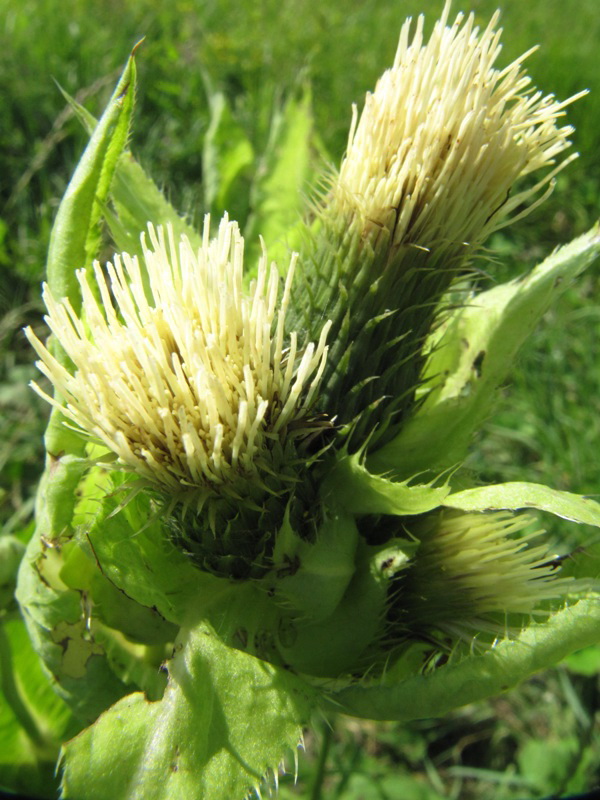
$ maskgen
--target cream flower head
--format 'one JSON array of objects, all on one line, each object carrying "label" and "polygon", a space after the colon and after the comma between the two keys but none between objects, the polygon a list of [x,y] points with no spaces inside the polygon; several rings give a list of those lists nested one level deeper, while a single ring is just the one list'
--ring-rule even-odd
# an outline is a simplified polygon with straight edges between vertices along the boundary
[{"label": "cream flower head", "polygon": [[540,609],[545,601],[555,600],[575,585],[572,579],[557,577],[556,564],[549,558],[547,545],[534,543],[544,531],[530,528],[536,521],[527,514],[510,514],[505,512],[467,513],[446,510],[425,516],[415,523],[414,533],[420,545],[411,568],[402,573],[406,578],[398,593],[404,622],[415,630],[436,630],[469,641],[475,631],[503,632],[503,626],[511,627],[505,616],[512,614],[527,617],[545,613]]},{"label": "cream flower head", "polygon": [[284,327],[296,259],[293,255],[281,298],[279,292],[280,277],[274,263],[269,268],[264,250],[259,263],[257,277],[246,293],[243,286],[243,240],[237,224],[223,217],[216,238],[210,239],[207,216],[201,247],[196,253],[185,236],[176,242],[172,229],[148,226],[149,245],[142,235],[143,263],[127,254],[117,255],[104,271],[95,261],[92,276],[84,268],[77,273],[82,295],[82,314],[77,314],[67,299],[55,298],[46,285],[44,289],[48,326],[72,362],[75,370],[67,370],[29,329],[25,333],[41,359],[37,365],[56,387],[57,399],[51,398],[33,383],[36,392],[58,408],[76,428],[107,447],[116,456],[118,465],[146,479],[150,485],[172,494],[198,492],[200,497],[235,488],[236,482],[257,477],[263,467],[269,471],[269,451],[279,443],[311,432],[311,411],[327,356],[326,338],[329,324],[324,325],[318,342],[300,346],[296,332],[284,343]]},{"label": "cream flower head", "polygon": [[531,50],[502,70],[494,66],[501,50],[497,11],[483,33],[475,26],[473,13],[464,21],[460,13],[451,27],[447,25],[451,3],[447,2],[427,44],[423,40],[423,17],[419,16],[415,32],[410,42],[411,18],[403,25],[393,67],[382,75],[373,93],[368,94],[360,120],[355,110],[346,153],[334,190],[338,207],[357,212],[367,231],[389,230],[393,245],[411,245],[426,248],[442,243],[478,245],[491,233],[532,210],[551,189],[552,177],[568,163],[563,160],[533,185],[512,194],[514,182],[534,171],[555,165],[556,159],[570,144],[568,137],[574,129],[555,125],[565,106],[581,95],[560,102],[533,89],[521,65]]},{"label": "cream flower head", "polygon": [[530,212],[552,190],[553,178],[569,161],[560,157],[570,145],[571,126],[557,126],[566,105],[577,97],[561,102],[534,89],[522,66],[527,53],[502,70],[495,66],[501,49],[497,13],[482,32],[475,26],[473,14],[449,24],[449,1],[428,40],[424,40],[424,20],[421,16],[411,37],[411,19],[403,25],[394,64],[380,78],[373,92],[368,94],[360,118],[355,108],[347,148],[338,173],[325,180],[323,194],[315,203],[314,280],[306,280],[300,292],[295,286],[294,307],[314,338],[319,330],[309,328],[311,319],[332,319],[331,348],[321,394],[342,428],[351,434],[355,451],[368,439],[370,450],[392,439],[413,409],[422,374],[427,340],[446,310],[458,301],[447,294],[454,283],[472,271],[473,260],[490,234]]}]

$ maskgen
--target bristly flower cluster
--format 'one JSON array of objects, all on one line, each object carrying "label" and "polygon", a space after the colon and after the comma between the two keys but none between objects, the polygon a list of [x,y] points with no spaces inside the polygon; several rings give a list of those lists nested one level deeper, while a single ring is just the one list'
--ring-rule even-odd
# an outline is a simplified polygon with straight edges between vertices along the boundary
[{"label": "bristly flower cluster", "polygon": [[[570,127],[557,124],[567,104],[532,89],[520,58],[502,70],[495,66],[501,49],[497,14],[483,32],[461,15],[449,26],[450,2],[425,43],[421,16],[411,39],[411,20],[403,26],[394,65],[382,76],[359,117],[355,109],[346,155],[313,209],[298,273],[294,254],[280,292],[280,274],[263,251],[254,283],[244,287],[244,243],[237,224],[224,217],[213,239],[208,216],[197,252],[184,235],[177,241],[172,228],[152,228],[142,238],[142,258],[118,254],[110,264],[76,272],[82,296],[81,312],[45,287],[46,318],[59,351],[26,332],[40,358],[39,367],[55,387],[54,399],[35,387],[80,432],[107,448],[106,465],[133,473],[158,505],[166,536],[200,568],[228,580],[271,580],[264,598],[284,624],[251,641],[256,654],[313,675],[332,677],[378,662],[370,647],[424,640],[441,646],[509,633],[566,592],[542,546],[532,545],[528,518],[501,513],[465,513],[445,509],[437,481],[422,485],[404,474],[397,498],[393,475],[376,475],[377,449],[390,440],[395,454],[403,448],[394,439],[418,408],[417,389],[425,383],[427,353],[444,313],[451,313],[451,294],[490,234],[530,212],[551,191],[553,178],[568,162]],[[326,479],[347,455],[361,457],[344,499],[340,480],[329,494]],[[336,427],[317,455],[308,444],[324,425],[332,428]],[[410,535],[390,545],[394,524]],[[522,179],[541,169],[541,177],[523,186]],[[421,498],[411,505],[412,490]]]},{"label": "bristly flower cluster", "polygon": [[534,615],[544,601],[554,600],[564,594],[573,582],[558,576],[545,544],[533,544],[542,535],[540,530],[526,532],[534,520],[526,514],[488,513],[465,513],[448,510],[424,516],[409,528],[420,544],[413,564],[403,572],[394,604],[398,623],[413,632],[441,634],[468,641],[480,631],[502,636],[511,630],[511,620]]},{"label": "bristly flower cluster", "polygon": [[28,329],[27,336],[41,358],[38,367],[52,382],[58,394],[53,400],[34,384],[36,391],[60,409],[73,425],[115,453],[118,465],[142,477],[150,485],[175,495],[196,494],[199,501],[208,493],[235,491],[236,482],[259,477],[261,467],[269,471],[269,451],[281,438],[298,439],[312,431],[311,410],[326,360],[328,323],[323,326],[318,343],[300,344],[296,332],[284,343],[284,326],[296,258],[292,258],[281,300],[279,296],[279,275],[274,263],[269,269],[265,251],[260,260],[257,277],[246,294],[243,287],[243,240],[236,223],[223,218],[216,237],[211,240],[207,216],[201,250],[195,253],[186,237],[177,242],[171,229],[149,227],[150,246],[142,236],[145,271],[136,258],[123,253],[107,265],[108,281],[99,263],[94,263],[93,278],[83,269],[77,273],[82,295],[82,314],[78,317],[68,301],[53,297],[47,286],[44,291],[48,326],[74,365],[73,373],[66,369]]},{"label": "bristly flower cluster", "polygon": [[[428,41],[423,38],[424,17],[420,17],[411,40],[411,19],[403,25],[394,65],[383,74],[373,92],[368,94],[360,118],[355,110],[346,153],[338,174],[332,176],[319,208],[312,257],[313,270],[296,292],[294,312],[314,337],[310,322],[324,317],[332,320],[331,349],[322,388],[331,411],[354,432],[357,449],[368,436],[372,447],[385,436],[391,437],[411,411],[422,365],[423,344],[439,316],[444,296],[455,281],[471,269],[474,256],[490,234],[532,211],[551,191],[554,176],[571,160],[559,158],[568,147],[572,127],[557,124],[571,98],[562,103],[534,89],[522,66],[527,53],[504,69],[495,67],[501,48],[497,14],[483,32],[476,27],[472,13],[466,20],[459,13],[453,25],[448,25],[450,6],[448,2]],[[537,183],[520,185],[521,179],[541,170]]]},{"label": "bristly flower cluster", "polygon": [[458,247],[466,242],[471,248],[481,243],[489,234],[531,211],[544,197],[555,174],[569,162],[567,158],[532,186],[512,194],[512,188],[520,178],[556,163],[556,159],[570,144],[571,126],[557,127],[556,122],[576,96],[562,103],[531,88],[531,81],[521,66],[531,50],[502,70],[494,66],[501,51],[498,11],[481,34],[471,14],[462,25],[463,15],[459,14],[451,28],[447,25],[450,6],[448,2],[426,45],[423,41],[423,16],[419,17],[414,35],[409,42],[411,19],[404,23],[393,67],[382,74],[373,93],[368,95],[359,121],[355,112],[347,149],[334,189],[336,205],[361,220],[366,234],[383,228],[390,232],[389,247]]}]

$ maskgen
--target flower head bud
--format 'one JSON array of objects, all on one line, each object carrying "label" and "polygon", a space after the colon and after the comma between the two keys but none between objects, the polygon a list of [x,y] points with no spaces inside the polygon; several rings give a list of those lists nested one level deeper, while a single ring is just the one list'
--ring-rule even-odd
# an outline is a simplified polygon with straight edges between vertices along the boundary
[{"label": "flower head bud", "polygon": [[[371,449],[382,436],[392,437],[412,407],[423,361],[423,346],[441,311],[444,296],[456,278],[464,275],[484,240],[494,231],[527,214],[551,191],[553,178],[571,159],[560,160],[573,128],[556,124],[573,98],[561,102],[534,89],[521,64],[528,53],[504,68],[495,67],[501,48],[497,14],[482,32],[475,26],[473,14],[448,26],[449,2],[428,41],[424,41],[422,16],[411,39],[409,19],[403,26],[395,60],[368,95],[360,119],[355,110],[346,154],[321,203],[312,259],[313,271],[297,293],[301,320],[311,332],[310,319],[332,318],[331,349],[322,390],[332,412],[355,433],[358,447],[369,435]],[[522,179],[542,169],[542,176],[523,185]]]},{"label": "flower head bud", "polygon": [[502,634],[510,627],[510,615],[533,615],[547,601],[563,595],[569,579],[558,578],[545,546],[530,543],[540,532],[522,532],[532,524],[531,516],[502,513],[464,513],[447,511],[424,517],[414,530],[419,546],[412,565],[402,572],[395,605],[400,623],[414,632],[441,633],[470,640],[474,632],[489,631]]},{"label": "flower head bud", "polygon": [[427,43],[423,41],[423,16],[418,19],[416,30],[410,42],[410,18],[403,26],[393,67],[382,75],[373,93],[369,93],[359,121],[355,110],[346,153],[334,188],[336,205],[352,213],[367,234],[386,229],[392,247],[453,248],[478,245],[492,232],[529,212],[540,200],[540,194],[567,162],[563,160],[534,185],[513,193],[515,182],[532,172],[556,164],[557,157],[570,145],[571,126],[557,127],[556,122],[573,98],[561,103],[535,90],[521,65],[529,52],[502,70],[495,65],[501,50],[498,11],[482,33],[474,24],[473,13],[464,21],[461,13],[450,28],[447,24],[450,6],[448,2]]},{"label": "flower head bud", "polygon": [[78,429],[104,445],[116,456],[117,465],[142,477],[149,484],[171,495],[197,495],[199,504],[206,495],[234,492],[240,481],[258,479],[262,470],[270,470],[270,454],[284,440],[296,440],[314,429],[311,411],[325,363],[327,324],[322,328],[319,341],[301,346],[295,332],[284,343],[284,325],[296,257],[292,259],[281,299],[276,265],[267,266],[266,252],[260,259],[257,278],[246,293],[243,287],[243,239],[235,222],[221,220],[216,238],[210,239],[207,217],[201,249],[195,253],[185,235],[176,242],[171,228],[148,228],[149,245],[143,235],[143,267],[135,256],[119,255],[104,270],[96,261],[92,277],[85,269],[77,272],[82,295],[82,315],[77,315],[67,299],[54,298],[48,287],[44,289],[48,326],[74,365],[74,371],[66,370],[30,330],[25,332],[40,357],[39,368],[54,385],[58,398],[53,400],[34,384],[36,391],[61,410],[65,417]]}]

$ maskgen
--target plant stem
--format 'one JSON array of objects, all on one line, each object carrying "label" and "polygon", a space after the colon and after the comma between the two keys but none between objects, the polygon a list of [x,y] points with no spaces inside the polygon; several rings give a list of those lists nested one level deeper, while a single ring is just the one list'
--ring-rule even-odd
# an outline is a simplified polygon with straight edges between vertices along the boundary
[{"label": "plant stem", "polygon": [[333,726],[329,720],[325,720],[322,726],[322,734],[320,751],[310,795],[310,800],[322,800],[322,790],[325,774],[325,768],[333,736]]}]

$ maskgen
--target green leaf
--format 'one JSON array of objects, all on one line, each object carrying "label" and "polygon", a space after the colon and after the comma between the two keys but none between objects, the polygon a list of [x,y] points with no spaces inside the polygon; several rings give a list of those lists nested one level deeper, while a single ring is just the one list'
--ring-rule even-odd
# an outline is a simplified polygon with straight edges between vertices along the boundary
[{"label": "green leaf", "polygon": [[193,248],[200,248],[201,238],[198,232],[182,218],[156,185],[130,153],[123,153],[117,165],[111,189],[111,197],[116,214],[106,207],[104,213],[114,240],[119,250],[138,256],[142,254],[140,239],[141,233],[147,230],[148,221],[156,226],[170,224],[173,228],[176,241],[183,235],[187,236]]},{"label": "green leaf", "polygon": [[329,699],[334,708],[352,715],[371,719],[404,721],[439,717],[458,707],[496,695],[513,687],[525,678],[562,660],[570,653],[600,641],[600,595],[593,594],[553,614],[546,622],[531,625],[514,639],[506,639],[482,654],[468,656],[461,662],[440,667],[430,674],[409,678],[394,685],[354,686],[332,694]]},{"label": "green leaf", "polygon": [[[224,645],[207,625],[184,632],[176,647],[176,654],[168,665],[169,683],[162,700],[150,704],[141,693],[132,694],[120,701],[94,724],[64,747],[63,798],[92,800],[169,800],[180,797],[189,800],[242,800],[254,788],[259,786],[269,770],[276,772],[283,759],[291,755],[301,739],[303,725],[307,723],[314,703],[314,692],[297,677],[284,670]],[[119,741],[119,758],[115,760],[115,741]]]},{"label": "green leaf", "polygon": [[0,739],[0,786],[25,794],[40,797],[56,797],[57,782],[53,775],[61,741],[76,732],[68,707],[55,693],[42,669],[39,659],[32,647],[23,622],[18,618],[4,619],[0,622]]},{"label": "green leaf", "polygon": [[126,635],[131,641],[150,645],[163,644],[173,641],[178,631],[177,627],[165,621],[153,607],[143,606],[130,598],[106,576],[89,539],[89,534],[82,533],[78,538],[65,545],[63,552],[63,565],[60,571],[60,578],[70,588],[88,593],[94,604],[94,614],[109,627],[120,631]]},{"label": "green leaf", "polygon": [[596,644],[573,653],[567,657],[564,663],[570,671],[580,675],[589,676],[600,675],[600,644]]},{"label": "green leaf", "polygon": [[25,551],[25,545],[13,535],[0,535],[0,614],[5,609],[13,604],[13,599],[19,565]]},{"label": "green leaf", "polygon": [[418,773],[413,776],[405,774],[399,774],[397,769],[384,772],[381,763],[374,757],[363,757],[353,772],[350,764],[346,767],[348,779],[344,787],[343,800],[408,800],[447,800],[448,794],[441,795],[424,782],[423,775]]},{"label": "green leaf", "polygon": [[300,617],[320,621],[331,615],[340,602],[355,571],[355,558],[358,542],[358,530],[352,515],[339,511],[327,512],[326,518],[319,528],[315,542],[311,542],[295,534],[290,528],[287,520],[278,536],[273,560],[275,578],[273,585],[277,601],[299,613]]},{"label": "green leaf", "polygon": [[102,643],[95,638],[85,592],[69,589],[60,578],[60,571],[63,565],[60,542],[43,543],[39,534],[31,539],[20,569],[16,594],[32,644],[47,671],[55,680],[55,688],[66,701],[78,718],[87,724],[126,692],[128,688],[113,672],[106,657],[106,651]]},{"label": "green leaf", "polygon": [[593,525],[600,527],[600,504],[588,498],[567,492],[557,490],[538,484],[521,482],[506,483],[469,489],[451,494],[443,501],[445,506],[465,511],[475,511],[516,510],[530,508],[551,513],[576,523]]},{"label": "green leaf", "polygon": [[282,620],[279,631],[279,648],[285,663],[302,673],[323,677],[337,678],[365,668],[376,660],[378,652],[374,651],[383,632],[386,605],[388,601],[388,582],[381,568],[380,547],[369,547],[359,538],[355,559],[355,570],[344,594],[332,613],[327,618],[314,621],[301,618]]},{"label": "green leaf", "polygon": [[135,62],[132,54],[104,113],[101,118],[77,167],[59,207],[51,235],[48,254],[47,279],[53,295],[58,298],[68,297],[75,311],[79,310],[81,300],[79,287],[75,274],[75,269],[86,265],[95,257],[99,242],[99,224],[102,204],[106,201],[115,168],[127,141],[134,101],[135,81]]},{"label": "green leaf", "polygon": [[[77,499],[76,489],[89,465],[87,459],[68,453],[58,456],[54,456],[47,440],[46,467],[41,479],[36,498],[36,525],[37,535],[42,534],[47,541],[55,541],[72,534],[72,520]],[[56,428],[53,444],[62,444],[59,438],[63,425]]]},{"label": "green leaf", "polygon": [[166,643],[174,641],[178,628],[164,620],[154,608],[140,605],[128,596],[103,571],[84,531],[94,526],[94,519],[101,516],[103,498],[114,489],[111,479],[100,467],[81,474],[88,464],[85,460],[66,456],[55,463],[56,471],[48,470],[43,479],[39,496],[38,531],[30,543],[19,574],[17,596],[35,648],[45,666],[55,678],[57,689],[81,719],[88,723],[126,692],[127,685],[143,689],[152,697],[161,696],[165,681],[157,669],[167,654]]},{"label": "green leaf", "polygon": [[[47,281],[54,298],[68,298],[75,311],[79,310],[81,298],[75,269],[87,265],[96,255],[99,242],[99,223],[116,167],[127,141],[133,109],[135,88],[135,62],[132,54],[105,111],[92,136],[77,166],[60,204],[50,237],[47,267]],[[66,468],[57,466],[65,456],[78,457],[84,455],[85,441],[65,425],[63,415],[54,407],[45,434],[45,443],[47,452],[45,473],[38,494],[37,510],[38,528],[44,530],[44,535],[51,538],[61,534],[60,521],[68,518],[74,504],[74,493],[69,494],[78,480],[77,469],[81,475],[83,470],[71,464]],[[46,508],[45,495],[55,490],[59,491],[65,503],[50,503],[51,508]],[[57,359],[67,367],[68,361],[61,347],[54,343],[52,348]],[[50,529],[38,517],[44,517],[51,523]]]},{"label": "green leaf", "polygon": [[227,580],[217,578],[198,569],[170,540],[160,518],[151,506],[147,495],[139,494],[118,510],[122,496],[112,493],[103,497],[86,539],[102,572],[112,584],[142,606],[156,609],[165,619],[178,625],[191,624],[205,613],[207,606],[229,591],[230,585]]},{"label": "green leaf", "polygon": [[79,121],[90,137],[93,133],[98,123],[96,117],[92,114],[71,95],[56,81],[59,90]]},{"label": "green leaf", "polygon": [[[142,256],[140,240],[141,233],[147,230],[148,221],[158,225],[172,224],[176,240],[183,234],[187,236],[194,248],[200,247],[200,237],[197,231],[182,218],[153,181],[129,152],[123,152],[117,162],[110,190],[110,196],[114,206],[114,211],[107,205],[103,204],[103,213],[118,250],[134,255]],[[92,135],[98,124],[96,118],[64,90],[58,87],[88,133]]]},{"label": "green leaf", "polygon": [[251,168],[254,162],[254,151],[245,131],[232,112],[223,93],[212,91],[209,85],[208,93],[210,109],[210,123],[204,139],[202,158],[203,182],[205,205],[218,221],[224,212],[228,212],[231,219],[237,220],[242,228],[247,215],[249,203],[249,190],[251,179]]},{"label": "green leaf", "polygon": [[597,225],[592,230],[556,251],[527,276],[478,294],[451,316],[436,338],[425,377],[432,387],[413,418],[408,421],[400,434],[369,457],[367,465],[371,471],[380,473],[389,471],[401,478],[430,470],[438,472],[462,461],[473,433],[489,413],[496,398],[496,390],[506,380],[519,349],[550,305],[568,286],[571,281],[591,264],[600,253],[600,229]]},{"label": "green leaf", "polygon": [[95,643],[101,647],[113,672],[124,684],[132,684],[146,692],[147,696],[156,699],[162,695],[165,684],[164,676],[159,669],[178,633],[178,628],[165,620],[155,608],[143,606],[131,599],[104,574],[88,541],[83,533],[80,538],[88,547],[81,547],[79,541],[71,540],[63,549],[63,565],[58,576],[69,588],[80,592],[89,604],[89,614],[88,627]]},{"label": "green leaf", "polygon": [[374,514],[413,515],[424,513],[442,505],[450,490],[447,484],[437,487],[431,484],[411,484],[412,477],[402,482],[397,482],[372,473],[362,462],[362,455],[358,453],[352,455],[344,454],[340,455],[324,481],[322,489],[323,497],[349,513],[362,514]]},{"label": "green leaf", "polygon": [[315,175],[316,155],[324,152],[316,136],[312,108],[312,98],[309,86],[305,84],[297,95],[290,96],[284,106],[276,112],[272,121],[270,138],[260,164],[252,187],[251,204],[253,213],[245,230],[249,248],[249,264],[260,256],[259,235],[265,240],[269,260],[275,260],[283,272],[287,270],[291,250],[300,250],[305,234],[302,218],[305,207],[305,195]]},{"label": "green leaf", "polygon": [[583,748],[579,736],[549,731],[543,738],[523,737],[517,755],[518,771],[528,783],[531,788],[530,796],[542,797],[557,796],[556,787],[561,786],[560,797],[572,797],[574,792],[581,797],[587,796],[578,794],[589,788],[591,775],[595,773],[595,759],[591,748]]}]

